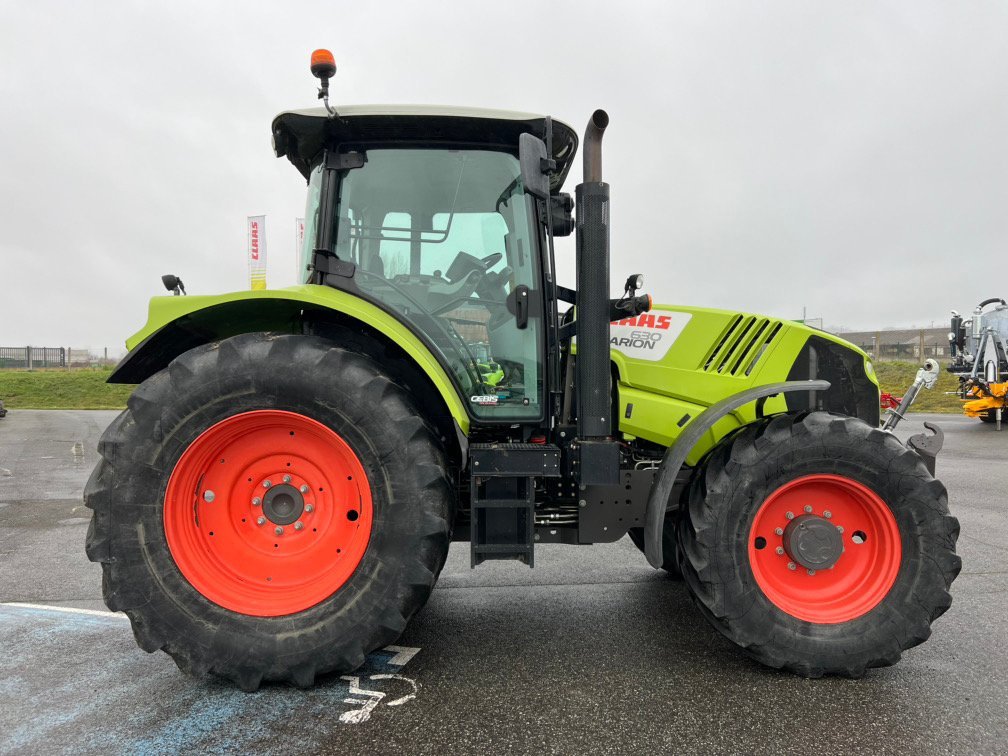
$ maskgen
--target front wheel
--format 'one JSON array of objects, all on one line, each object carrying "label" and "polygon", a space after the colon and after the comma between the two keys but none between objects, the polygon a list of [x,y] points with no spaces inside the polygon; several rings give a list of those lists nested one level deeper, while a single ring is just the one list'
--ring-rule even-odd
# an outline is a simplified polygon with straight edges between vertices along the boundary
[{"label": "front wheel", "polygon": [[317,673],[353,671],[369,652],[394,641],[428,597],[447,554],[455,505],[440,442],[405,391],[368,358],[314,337],[248,334],[194,349],[142,384],[128,401],[128,409],[108,428],[99,445],[101,460],[85,490],[85,502],[94,512],[86,543],[89,559],[103,563],[103,595],[109,608],[129,615],[138,644],[147,651],[164,650],[187,672],[221,674],[249,691],[265,679],[311,685]]},{"label": "front wheel", "polygon": [[960,525],[949,515],[945,487],[931,477],[920,458],[891,435],[856,419],[819,413],[777,416],[752,425],[715,448],[697,471],[679,529],[682,571],[699,609],[720,632],[762,663],[810,677],[834,674],[858,678],[870,667],[888,666],[898,661],[903,651],[928,639],[932,622],[951,606],[950,586],[962,564],[954,549]]}]

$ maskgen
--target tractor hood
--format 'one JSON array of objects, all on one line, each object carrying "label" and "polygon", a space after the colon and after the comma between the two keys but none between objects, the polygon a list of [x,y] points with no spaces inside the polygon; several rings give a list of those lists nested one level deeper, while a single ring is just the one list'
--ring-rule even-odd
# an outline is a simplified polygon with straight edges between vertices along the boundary
[{"label": "tractor hood", "polygon": [[[336,108],[338,117],[330,118],[324,108],[287,111],[277,116],[272,123],[273,147],[277,157],[286,156],[306,179],[311,167],[326,146],[345,143],[406,142],[437,144],[468,143],[517,152],[520,134],[527,132],[540,137],[544,134],[546,116],[501,110],[428,105],[344,105]],[[551,176],[551,189],[556,192],[562,186],[578,147],[578,138],[572,127],[553,119],[553,157],[557,162],[557,171]]]},{"label": "tractor hood", "polygon": [[[879,420],[878,385],[867,353],[833,335],[796,322],[745,313],[670,305],[656,305],[649,313],[613,322],[610,327],[611,356],[619,375],[620,430],[667,446],[695,415],[725,397],[759,385],[795,380],[826,379],[832,385],[821,397],[803,391],[775,397],[765,402],[766,413],[820,408],[860,418],[875,426]],[[728,421],[709,441],[729,431],[731,426],[755,419],[755,408],[751,404],[739,412],[735,423]]]}]

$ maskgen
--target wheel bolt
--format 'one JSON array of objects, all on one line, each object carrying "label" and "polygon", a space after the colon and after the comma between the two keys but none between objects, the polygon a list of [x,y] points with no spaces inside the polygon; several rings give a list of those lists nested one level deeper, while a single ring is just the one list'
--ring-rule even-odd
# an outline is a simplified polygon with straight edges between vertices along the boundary
[{"label": "wheel bolt", "polygon": [[301,521],[297,521],[294,525],[295,530],[301,531],[304,527],[303,523]]},{"label": "wheel bolt", "polygon": [[283,482],[286,483],[290,483],[291,481],[291,477],[289,474],[283,476]]},{"label": "wheel bolt", "polygon": [[259,516],[256,521],[259,526],[261,526],[265,524],[266,520],[267,519],[263,516]]},{"label": "wheel bolt", "polygon": [[816,573],[817,572],[813,569],[809,569],[808,568],[807,573],[810,576],[814,576]]},{"label": "wheel bolt", "polygon": [[844,530],[843,526],[837,526],[837,530],[842,534],[844,531]]},{"label": "wheel bolt", "polygon": [[265,480],[264,479],[263,484],[262,484],[264,488],[268,489],[272,486],[272,482],[269,479]]},{"label": "wheel bolt", "polygon": [[774,531],[776,535],[781,536],[783,535],[783,529],[778,527]]},{"label": "wheel bolt", "polygon": [[282,535],[284,531],[282,527],[278,526],[274,529],[274,532],[277,536]]},{"label": "wheel bolt", "polygon": [[776,549],[776,553],[779,555],[783,555],[784,553],[784,548],[780,546],[779,545]]},{"label": "wheel bolt", "polygon": [[788,569],[793,571],[796,570],[796,564],[793,562],[789,562],[788,565]]},{"label": "wheel bolt", "polygon": [[832,515],[831,511],[827,510],[825,510],[823,514],[823,516],[827,519],[831,519]]},{"label": "wheel bolt", "polygon": [[261,499],[258,497],[254,497],[251,502],[253,506],[257,507],[261,505]]},{"label": "wheel bolt", "polygon": [[805,505],[804,510],[807,513],[811,513],[813,509],[811,505]]},{"label": "wheel bolt", "polygon": [[215,494],[212,490],[208,490],[204,492],[203,497],[206,502],[209,503],[213,502],[215,498]]},{"label": "wheel bolt", "polygon": [[794,519],[794,515],[793,512],[788,511],[785,515],[786,519],[790,520]]},{"label": "wheel bolt", "polygon": [[314,506],[311,504],[306,504],[305,507],[305,511],[308,513],[312,513],[314,510]]},{"label": "wheel bolt", "polygon": [[309,487],[306,485],[302,485],[299,490],[303,494],[305,494],[309,492]]}]

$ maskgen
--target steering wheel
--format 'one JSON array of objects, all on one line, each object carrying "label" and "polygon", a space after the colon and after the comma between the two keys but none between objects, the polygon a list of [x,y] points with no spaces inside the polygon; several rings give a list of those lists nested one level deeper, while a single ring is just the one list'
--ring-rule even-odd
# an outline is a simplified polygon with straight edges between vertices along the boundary
[{"label": "steering wheel", "polygon": [[483,266],[485,271],[487,271],[499,262],[503,258],[503,254],[499,252],[493,253],[479,260]]}]

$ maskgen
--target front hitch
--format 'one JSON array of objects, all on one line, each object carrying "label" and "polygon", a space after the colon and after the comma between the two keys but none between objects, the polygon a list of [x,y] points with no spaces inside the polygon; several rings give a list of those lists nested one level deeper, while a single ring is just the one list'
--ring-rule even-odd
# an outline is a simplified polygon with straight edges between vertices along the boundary
[{"label": "front hitch", "polygon": [[932,434],[923,433],[910,436],[905,445],[921,457],[932,476],[935,476],[936,457],[942,448],[944,439],[943,431],[937,426],[925,420],[924,427]]}]

